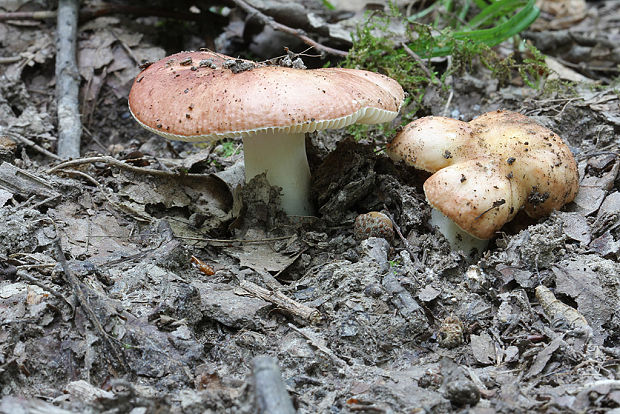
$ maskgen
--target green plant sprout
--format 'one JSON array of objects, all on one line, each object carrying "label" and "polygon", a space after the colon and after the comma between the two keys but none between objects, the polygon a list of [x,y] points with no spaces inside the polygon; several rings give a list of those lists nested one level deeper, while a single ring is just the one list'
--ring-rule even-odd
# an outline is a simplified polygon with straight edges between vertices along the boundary
[{"label": "green plant sprout", "polygon": [[[411,121],[420,107],[428,85],[446,86],[445,81],[448,76],[469,70],[476,61],[489,69],[492,76],[504,84],[510,80],[513,74],[518,72],[527,86],[538,88],[540,81],[549,71],[544,62],[544,56],[533,47],[520,42],[521,59],[512,55],[502,58],[492,47],[515,36],[530,25],[540,13],[533,0],[499,0],[488,3],[484,0],[463,0],[458,7],[454,0],[439,0],[432,5],[416,14],[405,18],[394,4],[390,4],[389,11],[382,15],[372,14],[353,34],[353,46],[342,66],[380,72],[397,80],[409,95],[405,106],[409,111],[403,115],[400,123],[405,124]],[[369,127],[357,126],[348,130],[357,140],[367,135]],[[445,67],[435,65],[431,58],[451,55],[450,64]],[[416,21],[433,12],[438,13],[433,24],[429,25]],[[467,21],[464,21],[474,4],[480,11]],[[389,126],[382,125],[371,128],[386,134],[390,133]],[[402,30],[396,32],[395,25]]]},{"label": "green plant sprout", "polygon": [[390,268],[401,267],[402,265],[402,264],[399,259],[395,259],[397,260],[390,260],[388,261]]},{"label": "green plant sprout", "polygon": [[235,140],[229,140],[227,141],[222,141],[220,144],[221,149],[220,152],[220,156],[224,158],[227,158],[232,156],[238,153],[240,149],[240,147],[239,143],[234,141]]}]

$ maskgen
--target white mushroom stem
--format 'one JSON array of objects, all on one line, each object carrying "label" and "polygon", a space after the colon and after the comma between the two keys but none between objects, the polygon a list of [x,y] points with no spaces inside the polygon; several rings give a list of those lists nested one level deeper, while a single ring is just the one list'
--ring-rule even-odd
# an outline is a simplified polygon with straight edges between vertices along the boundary
[{"label": "white mushroom stem", "polygon": [[459,226],[437,209],[433,208],[431,214],[431,218],[430,223],[440,231],[448,241],[453,249],[458,250],[462,250],[466,255],[470,255],[472,249],[476,249],[478,253],[484,252],[488,244],[488,240],[479,239],[462,230]]},{"label": "white mushroom stem", "polygon": [[281,207],[289,215],[298,215],[303,216],[312,215],[313,211],[309,198],[311,177],[305,149],[305,133],[292,134],[267,132],[263,132],[243,138],[244,157],[246,182],[250,181],[254,176],[266,173],[267,179],[271,185],[281,187]]}]

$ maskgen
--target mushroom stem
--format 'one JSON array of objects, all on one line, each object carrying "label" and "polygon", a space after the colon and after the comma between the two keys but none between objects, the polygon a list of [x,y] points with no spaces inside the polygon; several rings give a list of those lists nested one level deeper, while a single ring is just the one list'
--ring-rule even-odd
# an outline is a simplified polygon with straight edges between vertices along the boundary
[{"label": "mushroom stem", "polygon": [[479,239],[462,230],[457,224],[437,209],[433,208],[431,212],[431,217],[430,224],[438,228],[438,229],[448,241],[453,249],[461,250],[468,256],[472,253],[472,249],[476,249],[479,254],[487,248],[488,240]]},{"label": "mushroom stem", "polygon": [[268,132],[262,132],[243,138],[244,157],[246,182],[250,181],[254,176],[266,173],[267,179],[271,185],[281,187],[281,207],[289,215],[297,215],[304,216],[311,215],[313,211],[309,198],[311,176],[306,154],[305,143],[305,133],[292,134]]}]

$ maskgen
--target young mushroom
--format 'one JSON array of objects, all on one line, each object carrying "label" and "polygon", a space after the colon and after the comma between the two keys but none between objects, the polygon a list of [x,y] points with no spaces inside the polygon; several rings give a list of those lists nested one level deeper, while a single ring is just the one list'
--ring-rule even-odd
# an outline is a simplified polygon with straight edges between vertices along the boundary
[{"label": "young mushroom", "polygon": [[404,99],[403,89],[396,81],[383,75],[361,70],[334,68],[307,70],[277,66],[261,65],[208,51],[178,53],[151,64],[137,76],[129,96],[129,108],[135,119],[145,128],[169,139],[197,142],[211,141],[227,138],[243,138],[246,181],[265,172],[270,185],[282,187],[281,201],[283,210],[290,215],[310,215],[313,210],[309,200],[310,172],[305,149],[305,133],[332,128],[339,128],[356,123],[369,124],[386,122],[395,118]]},{"label": "young mushroom", "polygon": [[453,247],[469,253],[473,247],[482,251],[490,238],[522,209],[532,218],[542,217],[573,200],[578,190],[578,175],[576,163],[569,149],[559,136],[525,116],[518,113],[507,111],[496,111],[484,114],[468,123],[443,117],[428,117],[419,119],[406,126],[388,146],[387,152],[394,161],[402,160],[412,166],[434,173],[426,181],[423,186],[426,197],[433,209],[431,223],[439,228]]}]

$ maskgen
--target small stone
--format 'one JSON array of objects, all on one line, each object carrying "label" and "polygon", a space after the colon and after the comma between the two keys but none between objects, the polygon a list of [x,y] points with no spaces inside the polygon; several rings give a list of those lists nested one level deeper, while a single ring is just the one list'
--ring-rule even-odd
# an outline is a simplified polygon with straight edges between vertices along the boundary
[{"label": "small stone", "polygon": [[305,69],[307,68],[304,63],[302,59],[298,57],[292,63],[292,67],[298,69]]},{"label": "small stone", "polygon": [[255,66],[255,64],[251,62],[238,59],[229,59],[223,62],[223,67],[231,70],[235,74],[246,71],[252,70]]},{"label": "small stone", "polygon": [[212,59],[204,59],[199,61],[199,67],[205,67],[209,68],[216,69],[217,67],[213,61]]},{"label": "small stone", "polygon": [[288,56],[286,56],[280,60],[279,65],[285,67],[292,67],[293,63],[292,59]]},{"label": "small stone", "polygon": [[465,379],[460,379],[448,382],[445,386],[444,396],[454,404],[461,406],[468,405],[473,406],[477,404],[480,399],[480,392],[479,390],[472,381]]},{"label": "small stone", "polygon": [[393,241],[394,237],[393,223],[388,216],[382,213],[373,211],[368,213],[362,214],[356,218],[354,226],[354,235],[357,240],[363,240],[372,237],[384,238],[390,242]]},{"label": "small stone", "polygon": [[418,381],[418,386],[422,388],[429,388],[433,390],[438,390],[441,385],[442,385],[443,381],[443,376],[439,373],[434,370],[429,368],[425,372],[422,376]]},{"label": "small stone", "polygon": [[369,297],[376,298],[380,297],[384,292],[383,288],[378,283],[374,283],[369,285],[364,289],[364,294]]}]

